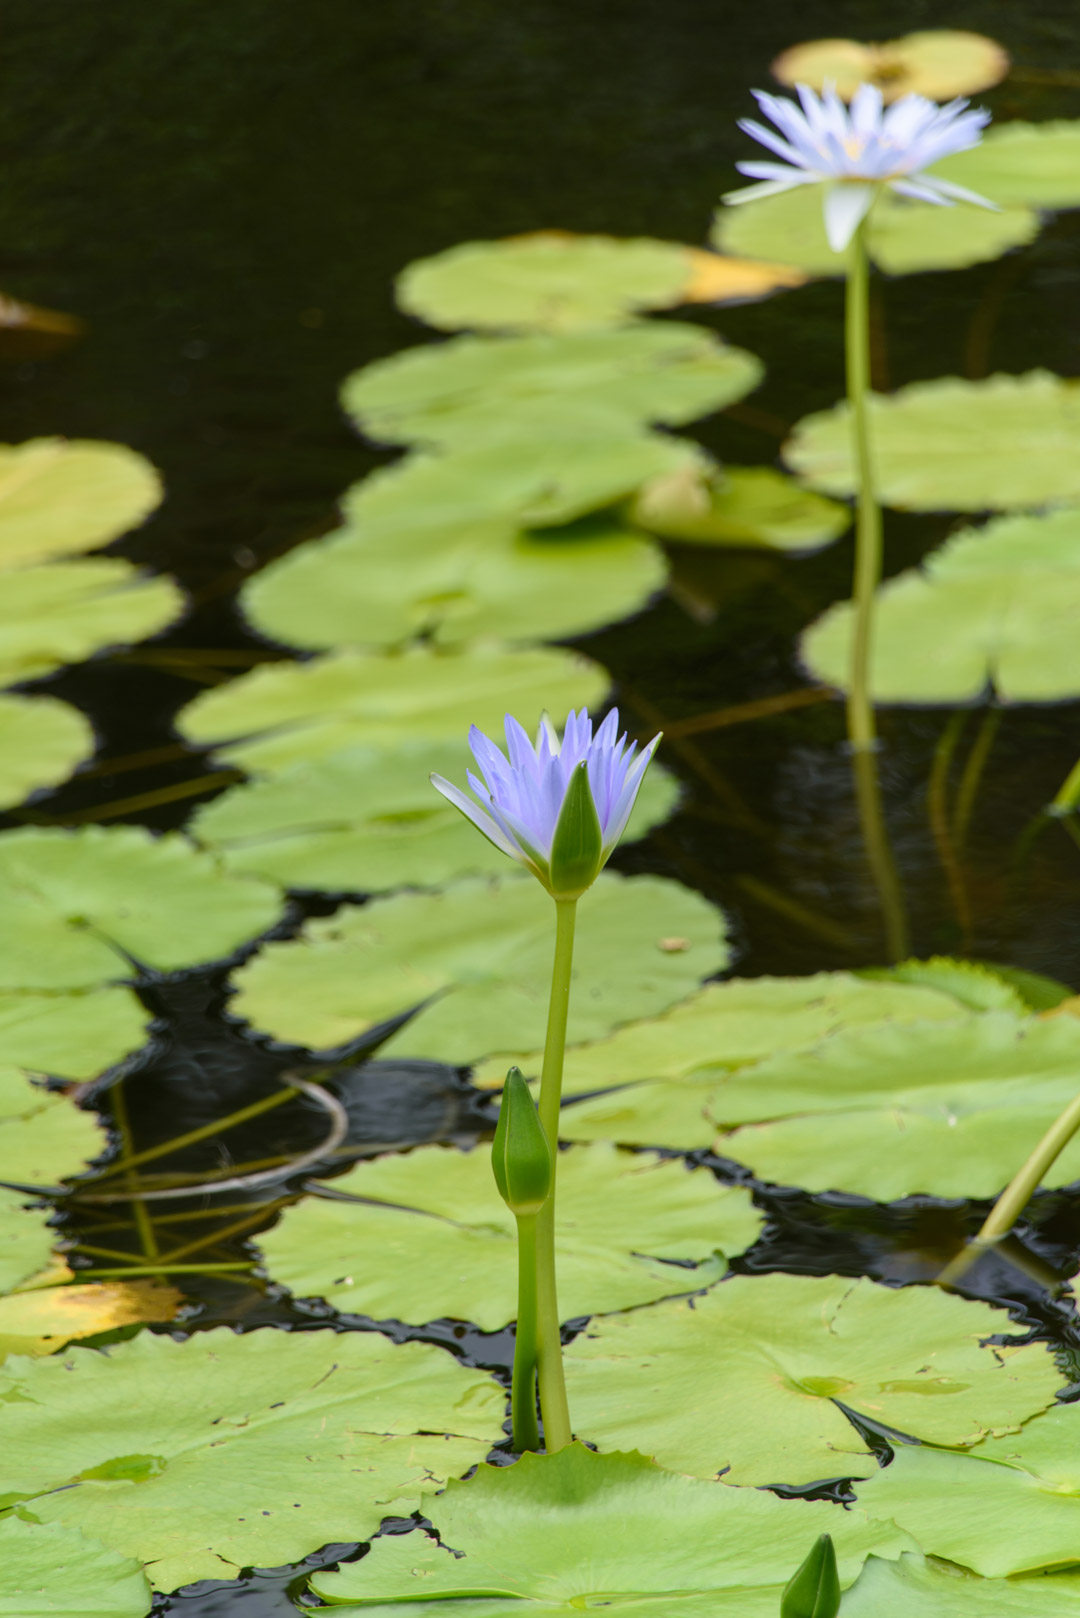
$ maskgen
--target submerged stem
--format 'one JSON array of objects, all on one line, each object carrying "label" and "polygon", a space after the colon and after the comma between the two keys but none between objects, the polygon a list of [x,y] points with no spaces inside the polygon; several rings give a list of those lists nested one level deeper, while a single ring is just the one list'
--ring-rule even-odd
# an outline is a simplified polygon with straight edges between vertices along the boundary
[{"label": "submerged stem", "polygon": [[538,1319],[538,1362],[540,1398],[546,1449],[550,1454],[570,1444],[572,1437],[563,1370],[554,1245],[559,1121],[577,901],[556,901],[556,935],[551,992],[538,1108],[539,1118],[552,1153],[552,1181],[549,1195],[536,1220],[536,1280]]},{"label": "submerged stem", "polygon": [[870,380],[869,280],[865,220],[853,238],[848,268],[845,319],[846,377],[857,493],[855,565],[853,587],[854,623],[847,697],[847,725],[850,744],[856,751],[874,747],[876,738],[875,714],[869,691],[874,602],[882,565],[882,533],[881,514],[874,487],[867,404]]},{"label": "submerged stem", "polygon": [[512,1425],[514,1449],[520,1453],[539,1448],[536,1402],[537,1336],[536,1221],[534,1216],[517,1216],[518,1256],[518,1302],[512,1384]]},{"label": "submerged stem", "polygon": [[906,912],[903,895],[886,828],[876,755],[872,750],[857,750],[852,755],[858,808],[863,837],[881,907],[888,958],[893,962],[899,962],[909,953]]}]

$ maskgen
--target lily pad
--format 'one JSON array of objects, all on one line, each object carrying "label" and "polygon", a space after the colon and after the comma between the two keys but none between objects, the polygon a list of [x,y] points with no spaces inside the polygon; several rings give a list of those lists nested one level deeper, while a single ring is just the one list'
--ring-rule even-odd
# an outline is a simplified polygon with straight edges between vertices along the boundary
[{"label": "lily pad", "polygon": [[[969,1447],[992,1432],[1011,1432],[1052,1403],[1060,1378],[1047,1345],[1013,1340],[991,1347],[981,1343],[1010,1325],[1003,1312],[929,1288],[888,1289],[865,1280],[774,1275],[734,1276],[693,1299],[675,1299],[593,1321],[565,1352],[569,1400],[578,1436],[604,1450],[634,1446],[679,1471],[735,1483],[797,1485],[830,1478],[867,1477],[878,1464],[840,1407],[923,1441]],[[693,1398],[671,1397],[674,1389],[693,1389]]]},{"label": "lily pad", "polygon": [[88,1160],[98,1155],[107,1141],[94,1114],[81,1110],[66,1094],[48,1090],[30,1081],[20,1069],[0,1065],[0,1177],[26,1184],[48,1185],[81,1170]]},{"label": "lily pad", "polygon": [[179,1341],[144,1332],[103,1352],[75,1347],[46,1359],[9,1359],[0,1374],[7,1440],[0,1461],[0,1494],[44,1521],[80,1528],[117,1552],[144,1561],[156,1587],[165,1591],[198,1579],[235,1577],[243,1566],[294,1562],[328,1542],[368,1537],[399,1505],[411,1512],[418,1497],[479,1462],[502,1433],[505,1397],[491,1378],[464,1368],[441,1349],[418,1343],[396,1345],[376,1333],[251,1331],[241,1335],[223,1327]]},{"label": "lily pad", "polygon": [[1080,1527],[1080,1470],[1077,1465],[1080,1413],[1072,1403],[1054,1407],[1018,1433],[988,1440],[969,1454],[959,1455],[929,1448],[901,1449],[890,1467],[858,1489],[860,1502],[875,1516],[891,1519],[912,1533],[924,1552],[956,1562],[988,1578],[1075,1565]]},{"label": "lily pad", "polygon": [[4,585],[0,605],[0,685],[38,678],[65,664],[77,663],[104,649],[143,640],[167,627],[184,608],[184,595],[170,578],[145,576],[129,562],[118,558],[78,560],[14,569],[3,574]]},{"label": "lily pad", "polygon": [[729,345],[705,327],[674,322],[649,322],[596,331],[514,337],[467,336],[409,350],[374,363],[348,377],[342,387],[342,405],[367,436],[381,442],[454,447],[506,430],[521,411],[521,427],[547,420],[554,424],[584,414],[590,419],[608,418],[613,431],[648,424],[680,425],[732,403],[759,384],[764,370],[756,357]]},{"label": "lily pad", "polygon": [[[309,922],[295,940],[270,945],[237,972],[231,1012],[277,1038],[316,1049],[334,1048],[412,1007],[423,1007],[383,1048],[383,1053],[465,1063],[521,1042],[538,1047],[546,1026],[555,917],[549,897],[530,875],[493,880],[468,879],[435,894],[405,893]],[[720,970],[728,958],[723,915],[698,895],[671,881],[648,876],[623,878],[605,871],[580,903],[569,1019],[570,1040],[596,1038],[643,1011],[659,1011],[685,997],[706,976]],[[673,954],[663,946],[674,935],[686,946]]]},{"label": "lily pad", "polygon": [[[866,979],[882,982],[899,982],[942,991],[969,1009],[977,1011],[1004,1010],[1022,1014],[1027,1010],[1041,1010],[1057,1004],[1072,992],[1064,986],[1046,1005],[1046,992],[1056,990],[1051,981],[1032,974],[1014,974],[1008,969],[969,960],[938,956],[923,960],[914,959],[903,961],[892,967],[862,969],[859,975]],[[1011,979],[1014,975],[1021,979],[1029,978],[1041,987],[1040,1003],[1032,1004]]]},{"label": "lily pad", "polygon": [[842,1618],[945,1618],[1030,1618],[1074,1618],[1080,1611],[1080,1575],[1070,1573],[1005,1580],[980,1578],[954,1565],[936,1562],[908,1553],[893,1563],[870,1556],[855,1586],[845,1595]]},{"label": "lily pad", "polygon": [[94,1078],[143,1046],[152,1020],[135,993],[120,985],[106,985],[94,989],[68,991],[0,990],[0,1055],[9,1062],[65,1079],[85,1080]]},{"label": "lily pad", "polygon": [[[390,753],[362,747],[311,763],[300,763],[276,775],[234,788],[201,809],[188,826],[192,837],[218,853],[229,870],[263,876],[291,889],[378,893],[402,886],[433,887],[472,874],[506,875],[506,859],[430,786],[431,772],[456,781],[474,764],[462,743],[410,743]],[[654,763],[650,766],[622,842],[641,837],[673,812],[681,790],[676,779]]]},{"label": "lily pad", "polygon": [[151,1611],[152,1591],[139,1561],[120,1555],[75,1530],[9,1515],[0,1521],[0,1615],[4,1618],[142,1618]]},{"label": "lily pad", "polygon": [[643,607],[666,582],[667,564],[658,546],[609,515],[530,533],[503,522],[479,522],[452,529],[429,527],[395,533],[389,544],[376,526],[345,529],[298,548],[254,577],[241,594],[241,605],[257,631],[279,642],[318,649],[352,646],[394,647],[424,634],[443,647],[482,638],[506,641],[534,641],[578,634],[621,619]]},{"label": "lily pad", "polygon": [[702,545],[764,548],[794,552],[815,551],[839,537],[851,525],[849,508],[804,489],[774,469],[764,467],[709,469],[690,466],[646,486],[629,507],[628,516],[640,526],[664,538]]},{"label": "lily pad", "polygon": [[[966,204],[950,207],[912,201],[886,190],[876,200],[868,220],[867,245],[871,259],[889,275],[961,268],[991,260],[1034,239],[1041,225],[1035,210],[1018,202],[994,212]],[[747,204],[720,206],[710,236],[714,246],[724,252],[771,257],[817,275],[844,275],[846,255],[833,252],[825,235],[822,186],[808,185]]]},{"label": "lily pad", "polygon": [[209,854],[198,851],[178,833],[156,837],[140,826],[88,827],[73,832],[57,829],[26,828],[0,835],[0,901],[6,921],[0,936],[0,990],[90,988],[132,975],[132,961],[166,972],[225,956],[272,925],[280,911],[279,890],[255,879],[230,876]]},{"label": "lily pad", "polygon": [[[981,528],[961,531],[914,569],[889,580],[878,592],[871,660],[871,689],[877,701],[906,703],[955,703],[973,700],[991,688],[1001,702],[1046,702],[1080,695],[1080,674],[1075,655],[1075,623],[1080,604],[1080,509],[1002,519]],[[850,603],[836,603],[805,633],[800,648],[804,661],[817,677],[843,688],[847,684],[852,615]]]},{"label": "lily pad", "polygon": [[1058,120],[1035,124],[1010,121],[990,128],[978,147],[943,160],[932,169],[932,173],[976,191],[1002,206],[1029,205],[1036,208],[1055,209],[1080,206],[1080,120]]},{"label": "lily pad", "polygon": [[534,1611],[569,1614],[599,1606],[626,1605],[643,1618],[669,1618],[674,1611],[696,1618],[776,1618],[783,1585],[819,1534],[830,1532],[836,1545],[841,1584],[848,1587],[870,1551],[885,1559],[905,1549],[905,1537],[889,1526],[824,1502],[784,1501],[763,1492],[714,1486],[661,1470],[640,1454],[596,1455],[577,1443],[552,1456],[525,1455],[513,1468],[482,1466],[468,1483],[451,1482],[444,1494],[422,1506],[432,1516],[440,1540],[420,1531],[377,1538],[365,1558],[313,1577],[315,1593],[333,1605],[417,1603],[448,1618],[472,1618],[486,1612],[497,1618]]},{"label": "lily pad", "polygon": [[940,102],[991,87],[1008,75],[1010,56],[996,40],[970,31],[934,29],[915,32],[886,43],[866,44],[846,39],[812,40],[787,49],[771,63],[774,76],[784,85],[804,84],[820,91],[830,84],[844,100],[850,100],[861,83],[875,83],[888,103],[912,92]]},{"label": "lily pad", "polygon": [[71,1284],[71,1275],[64,1283],[36,1286],[0,1298],[0,1357],[6,1354],[38,1356],[59,1352],[67,1343],[124,1327],[147,1322],[163,1323],[173,1320],[186,1299],[172,1286],[152,1279]]},{"label": "lily pad", "polygon": [[29,562],[95,550],[140,524],[160,502],[163,493],[158,475],[149,462],[125,445],[53,437],[0,446],[0,569],[18,568]]},{"label": "lily pad", "polygon": [[223,759],[254,772],[279,770],[300,760],[315,760],[363,744],[389,749],[411,740],[460,741],[472,722],[488,733],[501,729],[505,712],[513,712],[528,730],[534,730],[544,710],[559,715],[581,706],[598,707],[610,685],[609,676],[598,666],[568,652],[536,648],[511,651],[485,645],[449,656],[419,646],[393,659],[349,650],[307,662],[272,664],[194,699],[178,716],[177,727],[189,742],[214,745]]},{"label": "lily pad", "polygon": [[[1080,384],[1037,369],[1019,376],[1001,374],[976,382],[949,377],[909,385],[888,396],[871,395],[869,407],[878,493],[884,504],[910,510],[991,511],[1080,500]],[[783,452],[788,464],[811,485],[835,496],[854,492],[848,409],[845,403],[829,411],[812,414],[798,423]]]},{"label": "lily pad", "polygon": [[[317,1296],[348,1312],[418,1324],[446,1317],[472,1321],[484,1331],[503,1329],[517,1314],[516,1222],[495,1193],[489,1152],[431,1146],[361,1164],[333,1187],[365,1201],[353,1204],[310,1197],[289,1210],[260,1241],[268,1274],[299,1297]],[[728,1258],[754,1243],[763,1222],[745,1189],[721,1185],[707,1169],[689,1171],[680,1160],[620,1151],[606,1142],[571,1148],[559,1155],[556,1241],[561,1315],[565,1319],[633,1306],[707,1285],[725,1272]]]},{"label": "lily pad", "polygon": [[93,731],[89,723],[77,709],[55,699],[0,696],[0,809],[21,803],[28,795],[56,785],[93,754],[95,745]]},{"label": "lily pad", "polygon": [[[57,1234],[46,1224],[51,1209],[27,1207],[27,1194],[0,1187],[0,1295],[13,1289],[43,1270],[49,1261]],[[3,1171],[11,1171],[11,1162],[4,1161]]]}]

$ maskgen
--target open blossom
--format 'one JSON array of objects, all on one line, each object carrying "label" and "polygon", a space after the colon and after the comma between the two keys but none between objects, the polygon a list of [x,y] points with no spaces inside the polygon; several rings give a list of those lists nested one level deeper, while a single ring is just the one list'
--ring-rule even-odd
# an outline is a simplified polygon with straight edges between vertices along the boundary
[{"label": "open blossom", "polygon": [[847,108],[831,87],[820,96],[804,85],[795,86],[802,109],[791,99],[754,91],[758,105],[780,133],[752,119],[740,120],[739,127],[786,161],[738,162],[741,173],[764,182],[726,195],[725,202],[739,203],[767,197],[802,185],[824,183],[824,223],[830,246],[839,253],[847,246],[882,186],[918,200],[950,206],[958,199],[992,209],[996,205],[971,191],[922,171],[944,158],[977,145],[991,114],[982,110],[965,110],[969,103],[962,97],[942,106],[917,94],[907,94],[885,110],[878,87],[863,83]]},{"label": "open blossom", "polygon": [[626,826],[646,770],[661,737],[657,736],[642,750],[618,732],[618,711],[613,709],[595,732],[586,709],[569,714],[561,744],[549,720],[542,721],[535,744],[513,716],[505,716],[507,755],[474,725],[468,739],[481,774],[468,773],[468,782],[477,801],[439,775],[431,775],[432,784],[499,849],[531,870],[557,898],[576,898],[594,879],[609,858]]}]

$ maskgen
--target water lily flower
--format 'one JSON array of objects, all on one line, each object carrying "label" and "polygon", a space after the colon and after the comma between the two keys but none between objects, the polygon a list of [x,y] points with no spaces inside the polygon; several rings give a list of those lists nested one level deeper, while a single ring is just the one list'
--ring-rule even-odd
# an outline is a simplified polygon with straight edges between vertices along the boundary
[{"label": "water lily flower", "polygon": [[846,248],[883,186],[918,200],[951,207],[958,199],[994,210],[995,204],[967,189],[922,171],[944,158],[977,145],[991,114],[981,109],[967,111],[968,101],[960,97],[943,106],[912,92],[885,109],[879,88],[865,83],[859,86],[848,109],[831,86],[821,96],[802,84],[795,86],[802,108],[789,98],[753,91],[760,108],[781,134],[752,119],[740,120],[739,127],[786,161],[782,163],[759,161],[737,163],[739,171],[764,183],[726,194],[725,203],[744,203],[810,184],[825,183],[824,220],[830,247],[838,253]]},{"label": "water lily flower", "polygon": [[468,739],[481,776],[468,772],[468,781],[477,802],[444,778],[432,774],[432,784],[482,832],[494,846],[532,871],[557,900],[574,900],[589,887],[608,860],[626,826],[646,770],[660,739],[659,734],[642,750],[618,732],[618,710],[613,708],[593,735],[593,724],[585,708],[568,716],[562,741],[545,715],[534,744],[517,720],[505,716],[506,754],[474,725]]}]

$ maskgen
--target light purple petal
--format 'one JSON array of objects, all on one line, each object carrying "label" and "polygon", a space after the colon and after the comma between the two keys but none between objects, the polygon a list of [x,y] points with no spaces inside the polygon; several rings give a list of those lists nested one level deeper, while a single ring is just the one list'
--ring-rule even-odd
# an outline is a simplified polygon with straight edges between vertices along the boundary
[{"label": "light purple petal", "polygon": [[[808,175],[798,175],[793,171],[791,179],[770,181],[723,194],[722,200],[725,204],[734,205],[760,200],[786,192],[800,185],[813,181],[816,177]],[[742,164],[737,164],[737,168],[742,168]]]},{"label": "light purple petal", "polygon": [[827,189],[824,200],[824,216],[826,233],[830,246],[835,253],[844,251],[873,204],[876,188],[872,184],[855,182],[836,184]]},{"label": "light purple petal", "polygon": [[462,790],[437,774],[431,774],[430,779],[432,784],[443,796],[466,816],[497,849],[517,860],[521,860],[521,851],[490,815],[470,800]]},{"label": "light purple petal", "polygon": [[992,211],[1001,211],[999,205],[975,192],[931,174],[920,175],[921,182],[926,186],[941,194],[941,200],[954,200],[967,202]]}]

